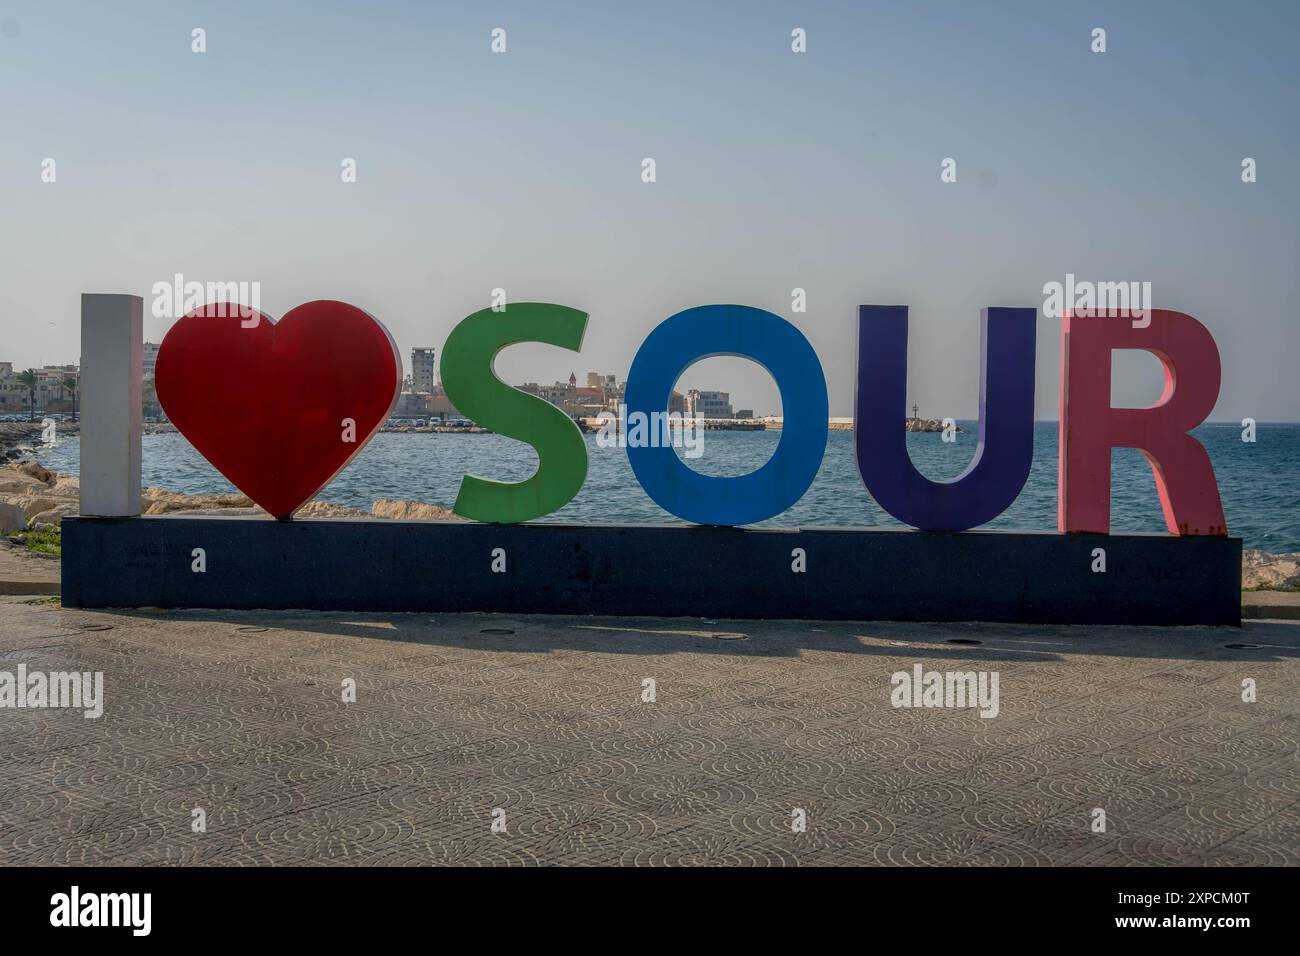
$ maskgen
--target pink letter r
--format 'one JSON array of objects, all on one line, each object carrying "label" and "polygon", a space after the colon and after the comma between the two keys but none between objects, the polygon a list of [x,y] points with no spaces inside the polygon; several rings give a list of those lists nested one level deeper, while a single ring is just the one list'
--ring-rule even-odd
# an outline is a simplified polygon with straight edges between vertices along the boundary
[{"label": "pink letter r", "polygon": [[[1062,367],[1058,485],[1058,531],[1110,533],[1111,448],[1138,448],[1151,465],[1168,530],[1171,534],[1225,536],[1227,529],[1213,468],[1204,446],[1187,433],[1205,420],[1214,408],[1220,390],[1221,368],[1218,350],[1208,330],[1192,316],[1168,310],[1148,310],[1150,324],[1136,328],[1128,315],[1106,317],[1066,313],[1062,323]],[[1111,408],[1111,352],[1116,349],[1143,349],[1156,355],[1164,366],[1165,384],[1159,402],[1148,408]]]}]

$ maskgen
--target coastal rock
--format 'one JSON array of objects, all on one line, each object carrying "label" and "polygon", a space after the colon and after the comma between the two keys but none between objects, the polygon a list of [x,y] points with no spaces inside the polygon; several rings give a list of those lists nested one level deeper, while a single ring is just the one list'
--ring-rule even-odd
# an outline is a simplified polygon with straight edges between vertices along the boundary
[{"label": "coastal rock", "polygon": [[[921,432],[925,433],[942,432],[944,429],[943,420],[937,419],[929,419],[909,418],[905,420],[905,431],[910,432]],[[954,432],[960,432],[964,430],[954,423],[953,428]]]},{"label": "coastal rock", "polygon": [[[207,497],[207,502],[197,502],[194,507],[173,508],[169,511],[157,513],[190,516],[249,517],[271,519],[267,512],[250,502],[239,504],[239,496],[192,496],[197,499]],[[313,501],[307,503],[294,513],[294,519],[313,518],[346,518],[369,517],[369,513],[361,510],[331,503]],[[215,503],[225,500],[226,504]]]},{"label": "coastal rock", "polygon": [[251,504],[246,507],[201,507],[177,509],[167,513],[179,516],[190,517],[206,516],[225,517],[248,517],[269,518],[266,512],[257,506]]},{"label": "coastal rock", "polygon": [[55,478],[49,485],[49,494],[62,497],[80,497],[79,477],[56,474]]},{"label": "coastal rock", "polygon": [[34,461],[26,460],[18,463],[13,469],[19,473],[35,479],[43,484],[48,485],[52,479],[57,474],[45,468]]},{"label": "coastal rock", "polygon": [[19,506],[6,502],[0,501],[0,534],[25,530],[27,523],[26,515]]},{"label": "coastal rock", "polygon": [[391,500],[379,497],[373,504],[370,514],[375,517],[397,520],[463,520],[453,512],[440,506],[426,503],[406,500]]},{"label": "coastal rock", "polygon": [[28,495],[0,495],[0,500],[10,505],[18,507],[23,513],[27,521],[31,521],[36,515],[56,507],[60,504],[59,500],[51,497]]},{"label": "coastal rock", "polygon": [[45,483],[26,475],[10,470],[14,466],[6,466],[0,473],[0,495],[27,495],[41,493],[45,493],[49,490]]},{"label": "coastal rock", "polygon": [[79,501],[63,499],[61,503],[52,508],[34,515],[29,521],[30,527],[35,530],[51,530],[60,528],[62,518],[69,515],[77,515],[80,510]]},{"label": "coastal rock", "polygon": [[15,446],[27,444],[39,438],[42,428],[39,422],[6,422],[0,424],[0,450],[6,458],[12,458],[16,450]]},{"label": "coastal rock", "polygon": [[[58,528],[63,517],[79,513],[79,479],[53,472],[30,460],[12,464],[0,464],[0,533]],[[187,495],[151,487],[142,493],[142,512],[151,515],[174,513],[228,516],[265,516],[265,512],[241,494]],[[378,498],[369,511],[313,500],[298,510],[297,518],[354,518],[370,517],[394,520],[442,521],[463,519],[445,507],[423,502]],[[1245,549],[1242,564],[1242,586],[1244,590],[1300,591],[1300,552],[1279,554]],[[921,424],[940,427],[941,423],[930,420]]]},{"label": "coastal rock", "polygon": [[210,509],[214,510],[252,508],[254,503],[246,496],[238,493],[219,495],[187,495],[150,487],[142,493],[142,514],[157,515],[180,511],[191,511],[201,509]]},{"label": "coastal rock", "polygon": [[1300,591],[1300,552],[1284,553],[1272,553],[1255,550],[1243,550],[1242,590],[1263,590]]},{"label": "coastal rock", "polygon": [[294,513],[294,517],[311,518],[341,518],[370,517],[369,513],[359,509],[331,503],[313,500],[305,504]]}]

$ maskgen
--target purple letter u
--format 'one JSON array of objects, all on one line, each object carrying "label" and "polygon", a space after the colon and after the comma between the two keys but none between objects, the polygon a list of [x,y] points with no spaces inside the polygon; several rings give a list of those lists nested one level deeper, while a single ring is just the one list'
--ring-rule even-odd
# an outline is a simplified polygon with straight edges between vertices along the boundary
[{"label": "purple letter u", "polygon": [[978,441],[971,464],[952,481],[936,482],[922,476],[911,462],[905,440],[908,307],[863,305],[859,307],[857,377],[855,407],[855,451],[860,475],[869,493],[890,515],[918,529],[960,531],[986,523],[1001,514],[1017,497],[1029,475],[1033,451],[1036,310],[1027,308],[986,308],[981,315],[981,378]]}]

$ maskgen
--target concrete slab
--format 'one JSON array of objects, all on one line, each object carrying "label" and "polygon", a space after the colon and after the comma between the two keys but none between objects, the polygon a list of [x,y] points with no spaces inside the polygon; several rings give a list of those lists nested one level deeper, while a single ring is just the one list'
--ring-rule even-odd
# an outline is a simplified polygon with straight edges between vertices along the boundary
[{"label": "concrete slab", "polygon": [[[428,614],[67,610],[48,600],[0,598],[0,671],[103,671],[107,705],[97,721],[72,710],[0,709],[0,864],[879,864],[1296,864],[1300,862],[1299,624],[1250,622],[1240,629],[885,624]],[[998,673],[999,715],[985,719],[969,708],[892,707],[892,673],[926,670]],[[356,703],[341,700],[346,680],[356,681]],[[1253,681],[1258,700],[1242,702],[1244,681]],[[206,831],[193,832],[194,810],[203,809]],[[1093,832],[1097,809],[1105,810],[1106,832]]]},{"label": "concrete slab", "polygon": [[12,548],[7,541],[0,541],[0,595],[54,595],[60,593],[60,563],[58,557],[31,553],[24,548]]},{"label": "concrete slab", "polygon": [[1300,592],[1260,591],[1242,592],[1242,618],[1285,620],[1300,620]]}]

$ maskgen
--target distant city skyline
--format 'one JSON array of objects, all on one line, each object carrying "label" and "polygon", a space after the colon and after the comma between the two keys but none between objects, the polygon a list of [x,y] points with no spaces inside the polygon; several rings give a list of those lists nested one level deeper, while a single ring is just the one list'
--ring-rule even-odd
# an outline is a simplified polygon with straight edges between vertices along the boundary
[{"label": "distant city skyline", "polygon": [[[560,302],[591,314],[582,353],[525,343],[502,352],[497,371],[508,382],[546,382],[591,368],[625,377],[640,341],[666,316],[699,304],[731,301],[770,309],[807,334],[825,368],[832,416],[852,414],[856,305],[906,303],[911,315],[908,400],[928,416],[972,419],[978,411],[979,309],[994,305],[1043,307],[1047,283],[1149,281],[1155,307],[1191,312],[1215,334],[1225,369],[1215,421],[1299,421],[1300,188],[1291,168],[1300,145],[1300,75],[1293,49],[1300,13],[1296,3],[912,3],[599,4],[308,4],[178,6],[145,0],[122,10],[88,3],[10,6],[0,12],[0,193],[7,228],[0,231],[0,358],[18,369],[78,361],[81,292],[141,294],[178,273],[204,281],[260,283],[261,308],[274,317],[309,299],[343,298],[383,320],[401,348],[442,347],[454,324],[504,290],[507,300]],[[766,373],[742,359],[713,359],[690,368],[677,387],[725,390],[742,406],[777,413],[777,391]],[[1056,418],[1060,322],[1039,313],[1036,418]],[[1154,357],[1117,355],[1116,401],[1147,405],[1162,386]],[[159,342],[169,323],[146,312],[145,337]],[[490,31],[507,30],[508,52],[492,53]],[[1106,29],[1106,52],[1090,50],[1093,29]],[[806,53],[791,50],[792,29],[806,30]],[[191,52],[193,29],[205,29],[206,53]],[[805,290],[807,312],[793,310],[794,289]],[[1257,182],[1242,182],[1244,160],[1255,163]],[[955,160],[956,182],[940,179],[947,158]],[[644,159],[655,159],[655,182],[643,182]]]}]

